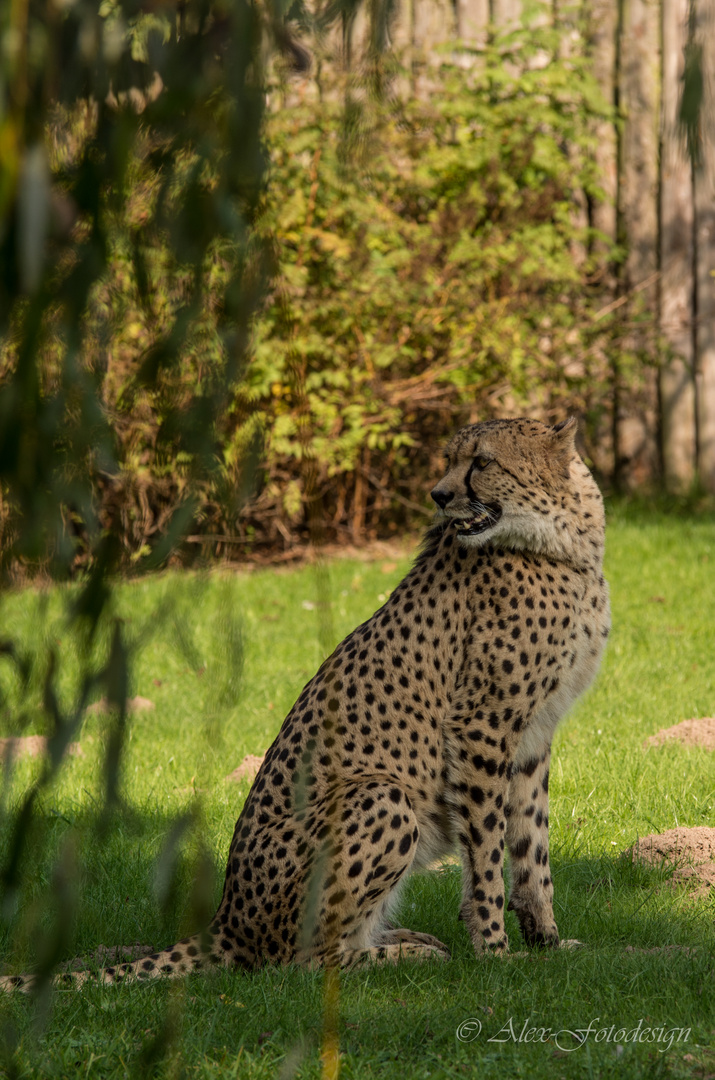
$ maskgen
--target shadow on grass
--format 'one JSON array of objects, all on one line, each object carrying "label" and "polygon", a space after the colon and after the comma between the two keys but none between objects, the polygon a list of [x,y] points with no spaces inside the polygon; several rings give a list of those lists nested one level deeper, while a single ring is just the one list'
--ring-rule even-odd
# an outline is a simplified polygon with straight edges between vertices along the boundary
[{"label": "shadow on grass", "polygon": [[[64,961],[95,950],[98,945],[168,945],[212,917],[219,900],[225,868],[220,859],[208,856],[205,845],[207,829],[199,803],[179,816],[154,808],[147,810],[123,807],[114,811],[109,819],[87,811],[68,817],[51,812],[36,811],[28,828],[21,870],[21,886],[6,908],[0,943],[3,966],[36,965],[61,921],[65,928]],[[0,828],[0,850],[6,850],[11,829],[6,818]],[[59,897],[57,882],[62,878],[68,885]]]},{"label": "shadow on grass", "polygon": [[[109,825],[94,813],[81,812],[69,818],[37,809],[33,817],[24,857],[22,885],[0,931],[0,950],[4,969],[34,966],[59,918],[65,925],[64,955],[57,960],[68,961],[85,954],[91,961],[98,946],[133,946],[141,944],[161,949],[200,927],[212,917],[220,899],[225,869],[223,854],[207,854],[210,830],[198,804],[178,817],[154,806],[150,809],[126,808],[115,811]],[[575,938],[590,946],[627,945],[646,947],[701,944],[713,932],[710,900],[693,898],[691,889],[673,884],[674,867],[670,864],[652,867],[623,855],[577,856],[554,851],[551,858],[555,913],[562,938]],[[433,871],[418,873],[406,882],[397,912],[398,921],[408,928],[437,935],[457,955],[472,955],[472,946],[458,913],[461,897],[461,867],[448,862]],[[525,950],[515,917],[507,911],[507,926],[512,950]],[[9,828],[6,818],[0,827],[0,851],[8,848]]]},{"label": "shadow on grass", "polygon": [[[417,874],[406,883],[397,915],[400,924],[437,935],[452,950],[452,962],[354,970],[341,975],[339,1036],[344,1076],[460,1075],[478,1065],[511,1074],[528,1067],[529,1075],[549,1077],[557,1047],[528,1046],[500,1036],[506,1022],[532,1021],[555,1030],[587,1024],[594,1016],[630,1025],[650,1014],[680,1026],[706,1027],[714,1021],[712,995],[703,996],[703,987],[712,981],[713,929],[707,903],[692,903],[683,889],[671,890],[669,870],[653,869],[620,858],[567,856],[556,851],[552,860],[557,920],[562,936],[584,941],[583,950],[526,949],[511,912],[507,914],[512,955],[475,958],[465,927],[457,918],[461,893],[460,867],[449,864],[435,872]],[[323,1012],[322,973],[289,967],[255,972],[211,971],[176,980],[118,987],[87,986],[79,993],[57,992],[49,1005],[17,996],[0,1001],[1,1075],[90,1076],[200,1075],[205,1076],[318,1076]],[[78,815],[72,823],[38,809],[28,850],[24,887],[0,946],[13,963],[34,960],[61,915],[71,923],[62,960],[85,954],[92,958],[97,946],[142,943],[163,947],[202,924],[191,898],[203,824],[199,815],[190,822],[172,849],[166,838],[176,834],[176,818],[158,809],[117,811],[104,834],[92,814]],[[51,905],[53,873],[74,846],[75,909],[63,913]],[[651,1047],[634,1048],[631,1075],[657,1075],[660,1060]],[[594,1046],[588,1051],[594,1075],[609,1075],[615,1048]],[[467,1018],[477,1018],[484,1027],[478,1043],[465,1043],[455,1034]],[[211,897],[218,903],[224,868],[221,857],[210,859]],[[576,1063],[565,1059],[558,1075],[577,1076]],[[167,891],[167,851],[172,855]]]}]

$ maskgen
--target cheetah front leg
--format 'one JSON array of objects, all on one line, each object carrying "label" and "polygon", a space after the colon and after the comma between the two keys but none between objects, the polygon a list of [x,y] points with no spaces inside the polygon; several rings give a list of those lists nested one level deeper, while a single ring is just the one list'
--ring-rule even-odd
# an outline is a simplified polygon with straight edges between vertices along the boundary
[{"label": "cheetah front leg", "polygon": [[504,824],[503,815],[498,816],[498,804],[503,805],[505,792],[500,786],[486,789],[472,785],[473,790],[481,791],[486,797],[482,806],[485,811],[479,824],[462,822],[458,832],[462,861],[463,898],[460,908],[460,917],[467,927],[476,953],[480,954],[486,949],[501,952],[508,950],[508,940],[504,925],[504,888],[503,867],[504,845]]},{"label": "cheetah front leg", "polygon": [[550,746],[544,751],[512,770],[506,805],[506,841],[509,852],[512,885],[508,908],[516,913],[525,941],[530,945],[559,945],[559,937],[553,911],[553,887],[549,864],[548,829],[548,786],[550,759]]},{"label": "cheetah front leg", "polygon": [[475,733],[470,725],[467,729],[456,733],[449,776],[449,799],[452,806],[455,833],[461,851],[463,896],[459,915],[468,928],[476,954],[485,950],[504,951],[509,948],[504,925],[505,902],[503,868],[506,821],[504,809],[506,803],[508,762],[493,736],[479,733],[479,741],[474,741]]}]

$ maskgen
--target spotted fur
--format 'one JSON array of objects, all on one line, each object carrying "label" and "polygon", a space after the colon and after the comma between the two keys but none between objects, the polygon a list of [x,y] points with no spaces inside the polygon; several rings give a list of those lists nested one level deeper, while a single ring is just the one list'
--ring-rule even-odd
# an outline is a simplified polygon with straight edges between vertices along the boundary
[{"label": "spotted fur", "polygon": [[[340,964],[449,956],[445,945],[430,936],[392,927],[389,919],[406,875],[458,847],[463,867],[462,915],[476,952],[506,949],[504,855],[508,849],[512,882],[509,903],[528,943],[558,945],[548,850],[548,784],[551,740],[557,723],[595,676],[609,631],[608,589],[602,574],[604,518],[600,492],[574,447],[575,421],[552,427],[520,418],[476,424],[458,431],[447,448],[447,472],[431,494],[440,512],[413,567],[385,604],[343,641],[304,688],[267,753],[234,830],[221,902],[211,925],[201,933],[140,961],[102,970],[102,982],[180,974],[213,963],[253,969],[272,963]],[[4,988],[28,989],[31,978],[4,978]],[[79,985],[90,975],[81,972],[64,978]]]}]

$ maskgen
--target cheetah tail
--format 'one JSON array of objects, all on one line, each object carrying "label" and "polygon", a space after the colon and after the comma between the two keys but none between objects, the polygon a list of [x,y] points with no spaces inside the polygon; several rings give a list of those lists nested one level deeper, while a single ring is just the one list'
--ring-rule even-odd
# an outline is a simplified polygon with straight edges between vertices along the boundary
[{"label": "cheetah tail", "polygon": [[[181,940],[169,948],[143,956],[133,961],[104,966],[97,971],[87,970],[61,972],[52,976],[52,984],[56,989],[77,990],[87,983],[106,985],[160,978],[180,977],[192,971],[226,962],[224,958],[216,949],[215,936],[207,929],[195,935]],[[0,992],[13,992],[30,993],[43,981],[40,976],[33,974],[0,976]],[[119,955],[128,951],[120,948],[114,951]]]}]

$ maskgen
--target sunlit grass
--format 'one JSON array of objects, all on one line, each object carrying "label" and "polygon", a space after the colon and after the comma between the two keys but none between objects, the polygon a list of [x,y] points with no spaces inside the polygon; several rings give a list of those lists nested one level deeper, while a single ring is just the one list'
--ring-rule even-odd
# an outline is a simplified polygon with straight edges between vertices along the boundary
[{"label": "sunlit grass", "polygon": [[[343,973],[340,1006],[341,1069],[345,1077],[500,1076],[697,1076],[715,1027],[713,899],[693,900],[685,890],[671,888],[668,870],[647,870],[619,857],[639,836],[680,826],[715,825],[715,772],[712,753],[675,745],[645,749],[646,736],[686,718],[715,714],[715,524],[712,519],[633,514],[617,507],[608,530],[607,571],[612,593],[613,633],[598,681],[561,727],[554,742],[550,815],[556,915],[561,935],[586,943],[581,950],[543,953],[522,949],[515,919],[507,915],[513,957],[475,960],[464,926],[457,919],[460,889],[458,867],[414,878],[403,894],[403,924],[438,935],[453,951],[451,963]],[[0,941],[13,971],[31,962],[42,950],[42,928],[53,924],[46,897],[57,864],[76,866],[77,919],[67,930],[64,956],[70,957],[104,944],[143,942],[164,946],[191,927],[192,904],[187,896],[200,837],[215,868],[214,897],[218,898],[230,833],[249,785],[225,779],[246,754],[264,751],[301,688],[316,670],[328,638],[334,643],[376,609],[410,564],[406,559],[373,562],[335,561],[329,567],[330,607],[321,606],[315,569],[163,576],[118,587],[115,612],[135,646],[131,693],[149,699],[155,707],[131,714],[122,765],[125,806],[103,834],[97,826],[105,719],[90,714],[80,735],[84,756],[69,758],[54,786],[41,796],[25,884]],[[81,994],[57,993],[46,1027],[35,1023],[38,1006],[24,997],[0,1000],[6,1044],[17,1052],[3,1064],[20,1075],[118,1077],[157,1069],[161,1075],[212,1077],[318,1076],[322,1021],[322,975],[303,971],[268,969],[255,975],[221,972],[169,984],[85,989]],[[56,649],[62,702],[69,708],[76,690],[77,653],[64,616],[71,590],[28,590],[6,598],[0,612],[8,634]],[[603,1037],[566,1053],[552,1033],[586,1027],[598,1019],[598,1029],[644,1026],[691,1029],[686,1044],[635,1043]],[[175,894],[167,898],[156,882],[155,866],[175,816],[192,807],[200,808],[177,861]],[[30,680],[27,733],[43,730],[41,665]],[[5,805],[15,805],[40,768],[38,760],[17,763]],[[468,1018],[479,1018],[483,1032],[471,1042],[459,1042],[455,1031]],[[499,1035],[511,1019],[514,1030],[551,1029],[546,1041]],[[20,696],[6,663],[1,676],[11,706]],[[0,844],[8,844],[8,819],[4,816]]]}]

